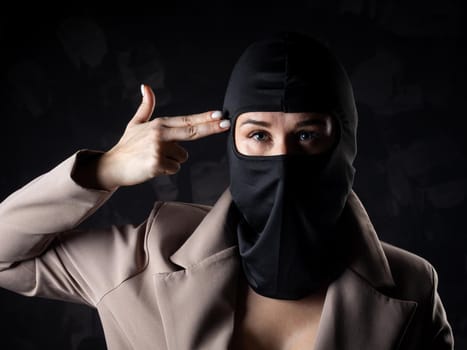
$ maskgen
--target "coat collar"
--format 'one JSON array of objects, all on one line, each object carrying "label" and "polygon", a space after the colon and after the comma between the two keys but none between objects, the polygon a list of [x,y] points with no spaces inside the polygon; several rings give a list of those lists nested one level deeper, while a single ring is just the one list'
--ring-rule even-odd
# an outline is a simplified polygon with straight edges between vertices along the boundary
[{"label": "coat collar", "polygon": [[[228,349],[234,329],[237,294],[239,282],[246,283],[242,275],[234,233],[229,231],[229,209],[232,204],[230,193],[227,189],[186,242],[171,256],[171,260],[182,268],[178,271],[162,273],[154,275],[155,290],[165,332],[167,348],[180,350],[197,348],[210,349]],[[353,190],[347,200],[348,213],[356,222],[356,237],[357,257],[348,269],[328,287],[314,350],[375,348],[381,350],[397,349],[416,308],[416,302],[395,299],[378,292],[378,288],[395,286],[387,259],[366,212]]]},{"label": "coat collar", "polygon": [[313,350],[328,350],[332,349],[347,350],[367,349],[390,350],[395,350],[399,349],[408,327],[411,322],[417,306],[415,301],[397,299],[386,296],[370,286],[367,281],[362,278],[351,269],[347,269],[341,276],[328,287],[315,343]]},{"label": "coat collar", "polygon": [[[394,287],[394,283],[389,264],[377,235],[368,215],[357,195],[352,190],[348,196],[346,210],[353,224],[349,225],[357,230],[353,232],[355,239],[356,256],[350,267],[354,271],[376,288]],[[183,268],[194,265],[212,255],[236,244],[236,235],[228,224],[232,198],[228,188],[221,196],[190,237],[171,257],[171,261]]]},{"label": "coat collar", "polygon": [[395,286],[390,267],[381,243],[377,235],[373,225],[363,205],[358,197],[352,189],[348,197],[346,208],[349,219],[349,226],[354,228],[353,236],[354,240],[355,256],[350,268],[362,277],[371,285],[375,288],[390,288]]},{"label": "coat collar", "polygon": [[228,224],[232,201],[230,191],[226,190],[190,236],[180,248],[170,257],[171,261],[183,268],[194,265],[211,256],[225,249],[236,245],[236,238],[235,233],[231,231],[231,227]]}]

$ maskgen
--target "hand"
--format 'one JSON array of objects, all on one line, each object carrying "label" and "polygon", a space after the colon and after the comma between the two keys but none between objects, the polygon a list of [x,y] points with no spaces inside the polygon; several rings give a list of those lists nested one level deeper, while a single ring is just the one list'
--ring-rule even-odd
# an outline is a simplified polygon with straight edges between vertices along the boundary
[{"label": "hand", "polygon": [[159,117],[149,121],[154,110],[156,98],[150,87],[142,85],[143,100],[136,113],[128,123],[124,133],[119,142],[100,158],[97,170],[98,181],[103,188],[113,189],[119,186],[135,185],[146,181],[156,176],[174,174],[179,171],[181,164],[188,159],[188,152],[176,142],[181,141],[188,141],[227,131],[231,123],[227,120],[220,120],[221,112],[208,111],[204,113],[173,117]]}]

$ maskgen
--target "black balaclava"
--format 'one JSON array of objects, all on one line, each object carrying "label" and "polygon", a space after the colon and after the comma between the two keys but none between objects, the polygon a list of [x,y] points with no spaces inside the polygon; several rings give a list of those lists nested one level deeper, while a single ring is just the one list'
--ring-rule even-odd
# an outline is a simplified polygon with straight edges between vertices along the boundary
[{"label": "black balaclava", "polygon": [[[250,45],[241,56],[234,67],[226,91],[223,108],[224,116],[232,120],[227,149],[230,173],[230,190],[238,219],[235,224],[243,270],[249,284],[257,293],[269,297],[283,299],[299,299],[320,288],[337,276],[345,265],[342,249],[346,236],[337,225],[352,186],[355,171],[352,165],[356,154],[356,139],[357,113],[350,81],[342,65],[326,46],[307,35],[293,32],[280,32]],[[337,141],[332,149],[320,155],[304,155],[248,156],[240,154],[235,147],[234,138],[236,118],[242,113],[254,111],[313,112],[331,114],[336,121]]]}]

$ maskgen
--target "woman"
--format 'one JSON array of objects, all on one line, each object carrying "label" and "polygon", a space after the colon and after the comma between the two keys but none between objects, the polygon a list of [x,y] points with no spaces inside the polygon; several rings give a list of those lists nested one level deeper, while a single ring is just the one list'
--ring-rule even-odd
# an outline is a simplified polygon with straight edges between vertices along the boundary
[{"label": "woman", "polygon": [[[325,46],[306,35],[295,33],[279,33],[249,46],[235,65],[226,92],[223,110],[188,116],[150,119],[156,99],[148,86],[143,87],[143,102],[118,143],[107,152],[80,151],[7,198],[0,206],[0,285],[15,292],[83,303],[96,307],[101,318],[109,349],[453,349],[452,333],[437,291],[437,274],[428,262],[412,254],[379,241],[364,208],[352,189],[356,148],[357,114],[350,82],[341,64]],[[119,187],[138,184],[158,175],[176,173],[188,155],[177,142],[203,137],[230,129],[227,149],[230,173],[230,186],[212,208],[194,204],[157,202],[146,221],[137,227],[127,226],[81,232],[74,228],[102,205]]]}]

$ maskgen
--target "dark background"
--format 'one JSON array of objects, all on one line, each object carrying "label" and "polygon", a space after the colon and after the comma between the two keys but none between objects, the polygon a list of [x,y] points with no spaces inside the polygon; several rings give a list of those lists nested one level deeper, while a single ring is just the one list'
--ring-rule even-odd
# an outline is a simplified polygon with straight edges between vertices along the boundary
[{"label": "dark background", "polygon": [[[22,14],[6,13],[0,15],[0,87],[1,145],[0,200],[82,148],[106,150],[116,143],[140,101],[139,85],[143,82],[152,86],[157,96],[156,115],[180,115],[221,108],[224,90],[233,64],[249,43],[272,31],[297,30],[312,34],[326,42],[341,59],[353,82],[359,115],[359,150],[355,166],[357,170],[354,188],[366,207],[380,238],[423,256],[435,266],[439,275],[439,290],[455,333],[458,349],[467,348],[467,244],[465,216],[467,212],[466,125],[466,68],[465,13],[460,0],[432,1],[344,0],[302,2],[287,6],[270,3],[254,7],[236,7],[220,2],[201,7],[197,5],[163,6],[154,1],[152,10],[141,7],[138,16],[104,16],[89,12],[24,18]],[[229,183],[224,151],[225,134],[185,144],[191,157],[176,176],[158,178],[130,188],[121,188],[83,227],[144,221],[156,199],[212,203]],[[105,349],[99,317],[93,309],[80,305],[23,297],[0,289],[0,349]]]}]

